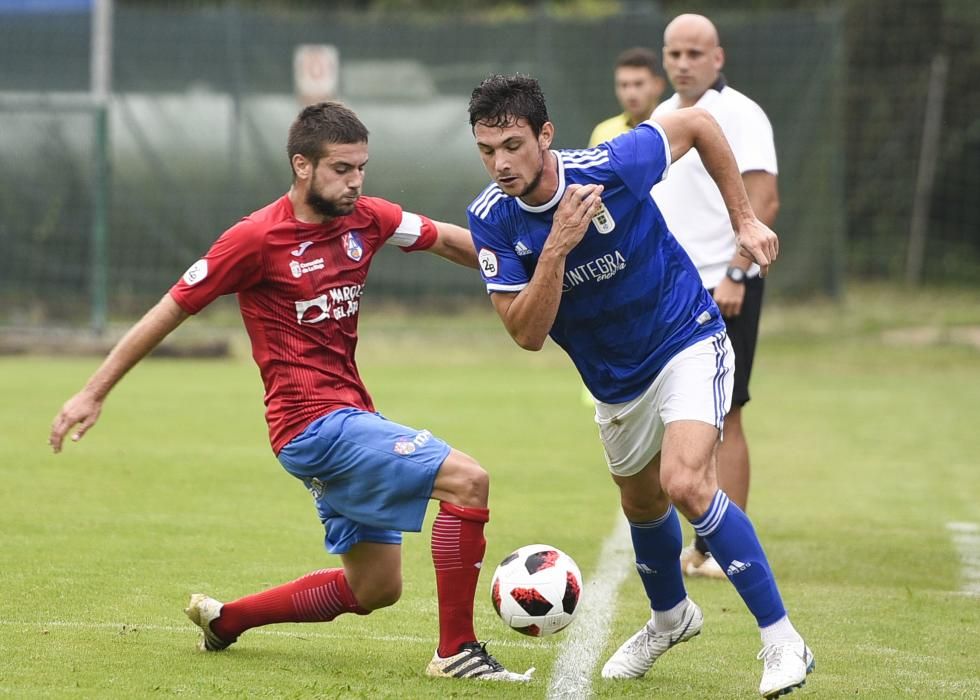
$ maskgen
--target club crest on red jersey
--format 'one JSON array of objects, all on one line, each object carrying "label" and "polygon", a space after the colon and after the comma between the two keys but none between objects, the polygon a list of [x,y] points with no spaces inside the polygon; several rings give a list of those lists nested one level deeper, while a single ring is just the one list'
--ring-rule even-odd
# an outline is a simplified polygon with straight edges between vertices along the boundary
[{"label": "club crest on red jersey", "polygon": [[348,257],[355,261],[360,261],[363,256],[363,248],[357,231],[349,231],[343,235],[342,240]]}]

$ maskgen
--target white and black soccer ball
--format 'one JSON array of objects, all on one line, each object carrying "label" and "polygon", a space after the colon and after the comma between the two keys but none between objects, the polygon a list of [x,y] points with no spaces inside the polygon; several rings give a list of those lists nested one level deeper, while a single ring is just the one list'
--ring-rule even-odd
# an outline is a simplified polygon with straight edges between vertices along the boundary
[{"label": "white and black soccer ball", "polygon": [[582,580],[580,571],[573,558],[551,545],[533,544],[521,547],[503,559],[494,572],[491,583],[491,597],[494,608],[506,625],[519,632],[531,636],[551,635],[562,630],[572,622],[582,594]]}]

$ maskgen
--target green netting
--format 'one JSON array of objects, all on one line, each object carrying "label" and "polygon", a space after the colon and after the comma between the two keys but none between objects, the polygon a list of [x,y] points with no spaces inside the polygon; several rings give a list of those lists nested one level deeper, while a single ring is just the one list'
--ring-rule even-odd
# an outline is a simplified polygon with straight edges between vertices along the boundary
[{"label": "green netting", "polygon": [[[614,16],[575,19],[538,12],[530,19],[491,23],[455,16],[393,16],[239,7],[152,9],[117,5],[113,35],[113,94],[110,100],[108,298],[112,314],[130,314],[158,297],[224,228],[286,190],[290,173],[284,151],[285,131],[299,107],[293,94],[292,57],[297,44],[332,44],[338,48],[341,64],[339,97],[351,105],[371,130],[371,155],[366,190],[437,218],[465,224],[465,207],[487,182],[472,142],[465,111],[470,89],[490,72],[528,72],[539,78],[548,97],[559,146],[582,147],[595,123],[617,111],[611,84],[611,63],[624,47],[643,44],[659,49],[665,18],[656,6],[633,6]],[[775,296],[837,292],[852,239],[858,252],[902,248],[921,122],[912,91],[905,91],[903,120],[875,102],[873,124],[853,113],[855,82],[848,70],[844,12],[720,12],[712,13],[726,49],[728,81],[760,103],[773,121],[780,164],[782,258],[769,286]],[[86,100],[90,20],[85,13],[63,15],[0,14],[0,82],[0,296],[3,322],[87,321],[92,284],[91,231],[95,145],[93,114]],[[476,274],[428,258],[385,251],[376,262],[369,293],[378,299],[478,299],[484,294]],[[959,230],[976,221],[976,198],[966,207],[956,186],[943,176],[934,195],[948,216],[935,224],[962,268],[980,257],[974,239]],[[886,168],[854,167],[849,140],[858,123],[867,134],[900,130],[891,142],[884,136],[877,155]],[[978,146],[960,131],[960,151]],[[891,232],[889,241],[865,235],[867,230]],[[956,144],[944,144],[946,158],[956,158]],[[905,159],[888,158],[891,147]],[[54,94],[58,102],[36,104]],[[907,78],[922,81],[921,71]]]}]

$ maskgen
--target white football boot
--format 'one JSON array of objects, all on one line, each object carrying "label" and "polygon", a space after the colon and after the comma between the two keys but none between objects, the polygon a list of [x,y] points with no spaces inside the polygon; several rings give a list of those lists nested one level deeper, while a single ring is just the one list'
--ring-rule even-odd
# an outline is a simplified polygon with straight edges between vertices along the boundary
[{"label": "white football boot", "polygon": [[766,645],[759,653],[757,658],[763,661],[764,669],[759,691],[764,698],[774,698],[789,693],[805,684],[807,675],[815,669],[814,655],[801,638],[799,641],[779,643]]},{"label": "white football boot", "polygon": [[682,573],[687,576],[692,576],[697,568],[701,566],[706,559],[706,556],[698,550],[693,543],[681,549],[680,562]]},{"label": "white football boot", "polygon": [[703,623],[703,615],[701,609],[692,601],[688,600],[688,604],[683,613],[680,623],[672,630],[665,632],[655,632],[652,619],[624,643],[620,647],[605,664],[601,673],[602,677],[607,679],[622,678],[637,678],[643,676],[660,656],[675,645],[687,641],[700,633]]},{"label": "white football boot", "polygon": [[210,623],[220,616],[223,603],[200,593],[196,593],[191,596],[188,606],[184,611],[188,618],[202,630],[202,635],[198,643],[198,648],[202,651],[220,651],[225,649],[236,640],[225,642],[211,630]]},{"label": "white football boot", "polygon": [[680,558],[681,568],[684,575],[691,577],[701,577],[724,580],[728,580],[725,572],[711,554],[703,554],[692,544],[683,548]]}]

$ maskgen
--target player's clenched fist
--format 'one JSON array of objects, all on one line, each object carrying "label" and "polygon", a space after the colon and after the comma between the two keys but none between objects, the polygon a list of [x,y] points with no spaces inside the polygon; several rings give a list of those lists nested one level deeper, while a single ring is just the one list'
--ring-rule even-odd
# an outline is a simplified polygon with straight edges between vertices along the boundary
[{"label": "player's clenched fist", "polygon": [[739,252],[750,258],[761,267],[760,275],[764,278],[767,274],[769,265],[778,257],[779,244],[777,235],[767,226],[758,219],[753,219],[741,226],[736,236]]}]

